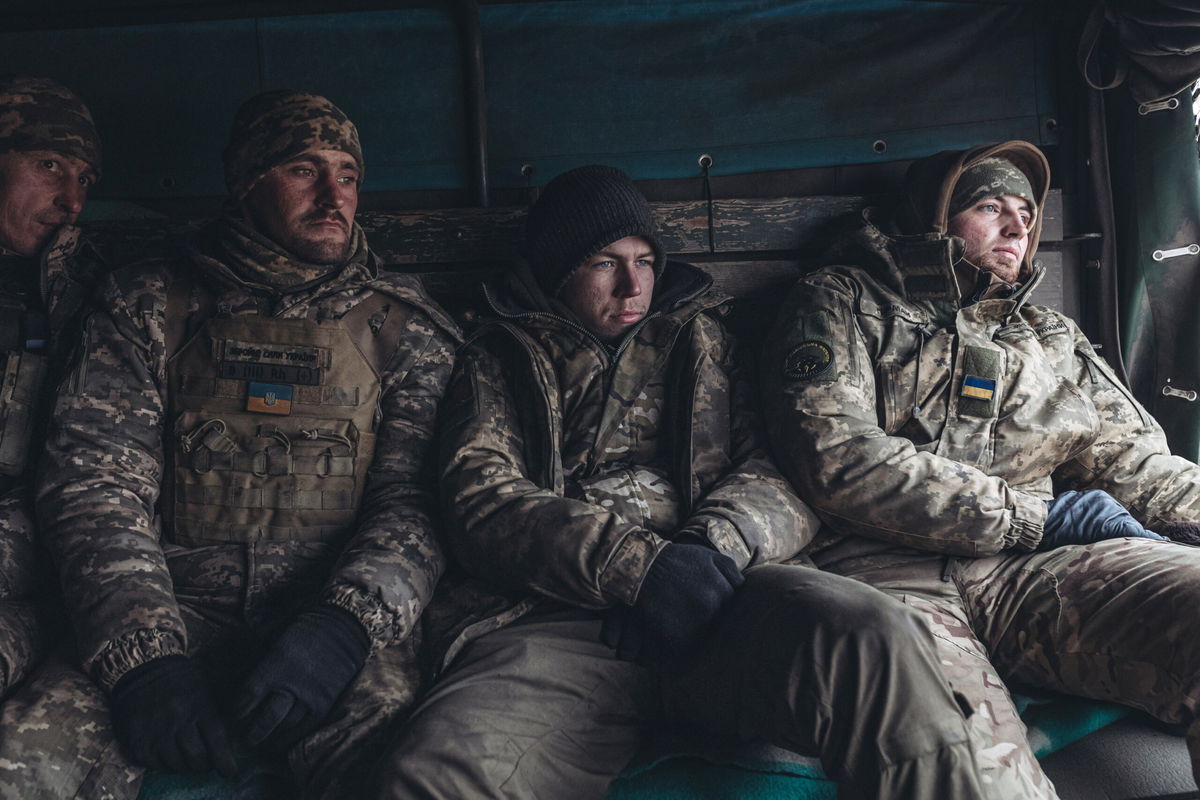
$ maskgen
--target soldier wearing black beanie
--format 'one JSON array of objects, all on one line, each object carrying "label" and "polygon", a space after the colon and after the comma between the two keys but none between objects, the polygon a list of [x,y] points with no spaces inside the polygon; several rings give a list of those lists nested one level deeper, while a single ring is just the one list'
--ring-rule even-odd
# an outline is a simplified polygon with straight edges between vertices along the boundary
[{"label": "soldier wearing black beanie", "polygon": [[665,256],[653,215],[645,198],[626,174],[617,169],[601,165],[590,165],[573,169],[554,178],[543,190],[538,200],[530,210],[526,225],[526,255],[534,275],[547,297],[556,297],[571,273],[589,258],[611,243],[630,236],[642,237],[652,246],[655,256],[655,278],[660,277],[665,263]]}]

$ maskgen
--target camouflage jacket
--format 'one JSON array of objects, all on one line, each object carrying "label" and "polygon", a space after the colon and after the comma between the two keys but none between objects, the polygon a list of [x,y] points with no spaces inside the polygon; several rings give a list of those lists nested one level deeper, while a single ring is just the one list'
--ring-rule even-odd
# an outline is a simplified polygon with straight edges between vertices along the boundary
[{"label": "camouflage jacket", "polygon": [[[301,320],[338,319],[376,293],[386,294],[395,314],[404,314],[401,334],[381,375],[375,451],[354,529],[346,540],[331,543],[277,542],[232,545],[241,555],[204,566],[206,552],[220,553],[222,548],[194,548],[197,570],[246,569],[247,600],[316,549],[324,566],[319,599],[351,611],[363,624],[377,649],[409,635],[443,568],[434,530],[433,430],[437,407],[451,371],[458,330],[412,277],[378,274],[372,262],[350,263],[328,279],[282,295],[256,291],[212,259],[179,258],[118,270],[103,284],[99,309],[86,323],[86,354],[61,391],[38,497],[38,510],[46,539],[58,566],[84,667],[107,690],[127,671],[153,658],[187,651],[187,639],[164,550],[179,551],[170,539],[169,509],[157,508],[165,472],[166,437],[172,429],[168,399],[172,325],[213,313]],[[357,332],[368,343],[371,331]]]},{"label": "camouflage jacket", "polygon": [[[31,338],[44,340],[30,352],[34,355],[26,362],[11,361],[4,367],[13,371],[5,376],[0,418],[0,447],[6,454],[11,450],[10,437],[26,440],[27,444],[41,442],[53,388],[66,370],[79,338],[79,325],[83,308],[104,268],[102,259],[76,226],[65,226],[58,230],[38,259],[15,256],[0,248],[0,312],[4,317],[0,359],[10,352],[19,352]],[[0,474],[0,494],[6,495],[19,486],[28,493],[37,459],[37,448],[30,445],[23,476],[17,477]],[[41,321],[36,330],[20,330],[30,326],[30,314]]]},{"label": "camouflage jacket", "polygon": [[[0,314],[5,315],[5,343],[10,346],[17,337],[44,336],[45,341],[30,359],[28,353],[10,352],[0,354],[6,372],[0,405],[0,438],[6,451],[24,451],[24,469],[17,475],[0,475],[0,696],[20,680],[49,644],[52,637],[45,619],[35,614],[31,598],[43,599],[48,583],[43,581],[37,552],[32,503],[33,479],[40,445],[44,440],[47,411],[53,405],[53,388],[66,367],[77,340],[81,311],[96,277],[104,268],[101,260],[76,227],[66,226],[57,232],[39,260],[11,256],[0,249]],[[45,329],[40,334],[26,329],[26,312],[45,313]]]},{"label": "camouflage jacket", "polygon": [[[487,290],[495,317],[482,326],[461,354],[447,398],[439,450],[447,529],[454,555],[470,576],[524,600],[515,613],[491,619],[493,625],[518,615],[535,598],[551,598],[573,606],[594,609],[633,604],[650,563],[672,538],[684,534],[700,537],[742,566],[794,557],[814,536],[817,520],[789,489],[761,446],[755,413],[728,334],[718,320],[725,299],[709,291],[711,278],[693,267],[671,262],[655,289],[653,312],[614,349],[605,346],[542,296],[527,273],[520,271],[504,286]],[[503,610],[504,603],[492,603],[474,618]]]},{"label": "camouflage jacket", "polygon": [[891,561],[923,550],[957,556],[986,556],[1005,549],[1032,550],[1040,543],[1048,499],[1063,489],[1099,488],[1112,493],[1144,524],[1200,517],[1200,467],[1170,454],[1162,430],[1115,376],[1071,319],[1052,309],[1027,303],[1043,272],[1038,266],[1012,295],[963,304],[951,269],[960,259],[961,238],[935,235],[886,236],[868,212],[840,242],[840,256],[856,266],[827,266],[801,280],[786,299],[762,364],[768,424],[780,468],[833,531],[812,548],[818,564],[884,552]]}]

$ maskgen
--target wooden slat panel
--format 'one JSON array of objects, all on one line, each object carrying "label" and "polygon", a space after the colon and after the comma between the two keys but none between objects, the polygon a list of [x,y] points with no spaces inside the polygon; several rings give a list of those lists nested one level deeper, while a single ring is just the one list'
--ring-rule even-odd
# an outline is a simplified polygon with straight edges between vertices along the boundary
[{"label": "wooden slat panel", "polygon": [[[524,210],[519,208],[496,209],[450,209],[396,213],[375,213],[359,215],[372,247],[386,264],[439,263],[448,264],[510,259],[519,254],[524,221]],[[791,198],[720,200],[714,203],[714,239],[717,253],[801,250],[820,228],[833,218],[862,207],[865,201],[862,197],[816,196]],[[666,250],[681,255],[709,253],[707,205],[702,202],[652,203]]]},{"label": "wooden slat panel", "polygon": [[[408,269],[420,264],[429,270],[453,269],[482,263],[499,264],[508,263],[519,254],[525,213],[523,208],[510,207],[493,209],[447,209],[362,213],[358,218],[374,251],[383,264]],[[779,198],[715,200],[714,206],[714,231],[715,253],[736,260],[755,254],[787,259],[790,254],[812,253],[822,246],[828,224],[836,217],[861,209],[869,199],[856,196],[808,196]],[[99,223],[92,226],[103,246],[115,253],[118,264],[131,260],[143,244],[147,254],[157,254],[178,240],[194,223],[137,220]],[[696,201],[652,203],[666,251],[680,257],[709,255],[707,204]],[[1061,193],[1055,189],[1047,203],[1044,241],[1061,240]]]}]

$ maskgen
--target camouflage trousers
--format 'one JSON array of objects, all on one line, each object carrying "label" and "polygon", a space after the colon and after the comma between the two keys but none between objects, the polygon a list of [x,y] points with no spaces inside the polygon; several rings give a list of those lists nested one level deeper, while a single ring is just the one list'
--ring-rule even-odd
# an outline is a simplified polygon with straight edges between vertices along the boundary
[{"label": "camouflage trousers", "polygon": [[934,636],[943,668],[954,689],[966,696],[976,711],[970,719],[977,760],[987,783],[1009,798],[1055,798],[1055,790],[1036,760],[1005,682],[1119,703],[1138,708],[1167,723],[1188,724],[1195,718],[1200,699],[1200,616],[1200,548],[1143,539],[1116,539],[1085,546],[1067,546],[1045,552],[952,559],[934,555],[889,566],[876,563],[843,573],[868,582],[900,600],[920,615]]},{"label": "camouflage trousers", "polygon": [[655,726],[769,743],[820,758],[828,774],[838,780],[840,797],[919,800],[983,798],[963,710],[940,673],[930,637],[916,615],[870,587],[807,567],[774,565],[755,567],[694,657],[657,673],[620,659],[600,641],[601,614],[582,610],[535,611],[516,623],[479,637],[461,651],[397,735],[375,778],[377,797],[467,800],[490,798],[601,798]]},{"label": "camouflage trousers", "polygon": [[[126,760],[114,740],[105,696],[66,656],[48,661],[0,710],[0,800],[132,800],[138,796],[143,771]],[[302,797],[338,799],[363,796],[361,781],[386,742],[385,735],[400,722],[415,700],[421,675],[416,653],[419,642],[412,638],[373,654],[318,729],[291,748],[286,755],[287,769],[294,777]],[[193,558],[186,554],[171,563],[180,609],[188,631],[189,653],[206,664],[221,704],[228,707],[246,675],[273,640],[273,634],[295,613],[297,600],[312,595],[301,590],[294,570],[260,570],[259,576],[275,574],[280,580],[256,583],[254,595],[267,597],[266,610],[246,600],[242,577],[233,567],[233,559],[203,557]],[[275,589],[291,587],[286,602]],[[247,625],[247,616],[262,624]]]}]

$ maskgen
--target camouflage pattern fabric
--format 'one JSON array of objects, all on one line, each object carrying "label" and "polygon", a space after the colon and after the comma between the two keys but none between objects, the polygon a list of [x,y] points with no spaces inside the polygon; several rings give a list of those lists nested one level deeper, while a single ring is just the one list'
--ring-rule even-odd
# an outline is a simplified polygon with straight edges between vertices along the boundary
[{"label": "camouflage pattern fabric", "polygon": [[[709,278],[685,265],[667,263],[649,321],[611,349],[595,340],[547,301],[524,268],[488,293],[497,316],[463,352],[444,407],[441,462],[451,546],[473,581],[457,574],[441,585],[425,622],[433,629],[453,602],[470,623],[442,663],[445,671],[387,751],[376,779],[380,797],[511,798],[552,796],[567,785],[578,798],[599,798],[655,722],[725,736],[762,739],[820,756],[844,785],[845,795],[914,799],[981,797],[963,713],[937,668],[934,650],[913,613],[867,586],[790,562],[813,534],[813,519],[786,489],[762,448],[732,342],[717,319],[722,298],[708,293]],[[605,609],[633,602],[650,561],[671,537],[695,536],[726,553],[746,570],[746,580],[694,656],[656,672],[620,659],[598,640]]]},{"label": "camouflage pattern fabric", "polygon": [[[235,674],[253,665],[253,651],[229,642],[265,642],[304,603],[325,602],[347,610],[361,622],[372,640],[372,656],[348,697],[370,697],[363,707],[384,705],[388,712],[377,716],[355,708],[335,710],[330,723],[343,732],[313,734],[325,742],[306,749],[297,764],[334,765],[325,748],[344,748],[367,731],[350,732],[354,722],[386,725],[415,695],[412,633],[442,569],[441,550],[434,535],[433,430],[438,404],[451,371],[458,329],[410,276],[378,275],[371,260],[349,263],[323,283],[287,293],[258,294],[215,264],[230,253],[208,251],[209,258],[142,265],[117,272],[102,287],[102,307],[88,321],[86,354],[63,386],[38,497],[47,543],[57,561],[84,669],[107,692],[127,671],[151,659],[175,653],[199,654],[219,673]],[[173,430],[168,394],[171,350],[213,314],[290,320],[361,320],[357,345],[381,361],[375,451],[354,530],[333,541],[262,541],[199,547],[173,543],[171,517],[159,519],[157,505],[168,466],[163,441]],[[318,766],[301,771],[314,791],[338,783]],[[353,312],[367,303],[378,310],[368,317]],[[400,333],[386,342],[376,341],[379,330]],[[375,680],[369,677],[382,668],[380,658],[394,664]]]},{"label": "camouflage pattern fabric", "polygon": [[[221,225],[211,226],[201,233],[203,239],[190,249],[192,257],[203,262],[208,273],[231,284],[261,292],[292,292],[310,289],[351,263],[366,269],[369,253],[364,233],[358,223],[351,223],[349,253],[344,264],[313,264],[301,261],[284,248],[260,233],[242,219],[228,218]],[[215,258],[208,254],[212,251],[217,251],[227,255],[222,258]]]},{"label": "camouflage pattern fabric", "polygon": [[67,88],[48,78],[0,75],[0,152],[15,151],[50,150],[80,159],[90,165],[99,177],[101,170],[100,140],[90,112],[80,99]]},{"label": "camouflage pattern fabric", "polygon": [[61,800],[66,797],[81,800],[133,800],[137,797],[143,770],[124,760],[110,726],[107,698],[100,688],[76,667],[68,648],[62,648],[41,664],[36,672],[0,709],[0,797],[4,800]]},{"label": "camouflage pattern fabric", "polygon": [[712,314],[724,299],[708,292],[709,279],[693,267],[678,265],[669,281],[656,288],[658,312],[623,342],[618,356],[560,313],[527,310],[546,300],[532,277],[523,269],[508,286],[491,290],[498,315],[521,322],[487,329],[463,352],[447,401],[440,444],[444,503],[453,551],[467,572],[494,587],[596,609],[632,604],[651,561],[673,535],[699,536],[743,566],[788,558],[800,551],[815,533],[815,518],[793,495],[759,445],[751,399],[738,370],[731,340]]},{"label": "camouflage pattern fabric", "polygon": [[360,182],[365,174],[363,156],[356,127],[338,107],[324,97],[304,91],[278,90],[263,93],[248,100],[240,107],[235,117],[229,143],[224,153],[225,182],[231,198],[240,201],[270,169],[309,150],[339,150],[352,156],[358,165]]},{"label": "camouflage pattern fabric", "polygon": [[[0,303],[7,313],[20,314],[13,309],[44,311],[47,319],[47,340],[40,351],[49,367],[40,371],[40,385],[22,387],[31,393],[31,418],[8,412],[3,415],[6,425],[0,440],[15,436],[27,439],[25,466],[17,475],[0,475],[0,698],[7,696],[26,676],[51,645],[56,634],[58,604],[43,553],[38,549],[33,514],[33,476],[37,458],[36,444],[45,438],[45,411],[51,406],[53,387],[65,370],[78,341],[79,320],[86,296],[103,266],[78,229],[67,225],[56,233],[39,260],[16,257],[0,260]],[[0,399],[0,407],[6,406],[10,399],[7,395]]]},{"label": "camouflage pattern fabric", "polygon": [[47,621],[42,619],[34,599],[36,591],[37,556],[33,521],[29,512],[31,505],[25,489],[19,486],[0,496],[0,697],[5,697],[24,679],[41,655],[45,653],[50,637]]},{"label": "camouflage pattern fabric", "polygon": [[[781,469],[829,526],[810,550],[817,565],[898,592],[913,581],[925,586],[940,582],[947,556],[982,565],[1038,548],[1047,500],[1063,489],[1103,489],[1122,502],[1139,521],[1153,529],[1160,521],[1200,519],[1200,467],[1170,453],[1161,428],[1125,389],[1073,321],[1058,312],[1027,302],[1042,273],[1034,268],[1014,294],[962,307],[952,272],[960,254],[956,240],[931,234],[887,235],[870,212],[837,243],[836,251],[848,266],[828,266],[801,280],[786,301],[763,358],[764,395],[773,442]],[[995,606],[975,605],[963,589],[947,601],[943,586],[927,615],[934,629],[979,638],[982,644],[947,649],[951,672],[997,655],[984,633],[995,613],[1024,599],[989,595]],[[1125,686],[1115,699],[1137,705],[1182,703],[1174,688]],[[1180,547],[1132,551],[1124,569],[1139,569],[1139,560],[1170,551],[1200,584],[1199,550]],[[1017,751],[1027,750],[1022,731],[1006,722],[1005,702],[993,703],[997,739]],[[1020,764],[999,764],[1033,796],[1042,794],[1042,778]],[[1143,650],[1161,669],[1173,658],[1164,629],[1152,627],[1162,635]],[[1033,653],[1051,654],[1062,640],[1029,639],[1024,644]],[[1062,680],[1062,690],[1091,695],[1088,681]],[[1043,555],[1019,557],[1021,569],[1035,570]],[[1155,580],[1130,593],[1164,591]],[[1001,677],[1013,677],[997,662]]]},{"label": "camouflage pattern fabric", "polygon": [[959,177],[950,200],[948,213],[951,218],[962,211],[972,207],[982,200],[1002,195],[1011,195],[1025,199],[1030,205],[1030,211],[1036,213],[1038,209],[1038,199],[1028,177],[1011,162],[1006,159],[995,156],[983,158],[973,164]]}]

